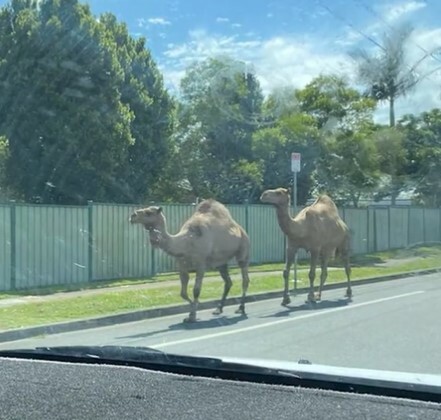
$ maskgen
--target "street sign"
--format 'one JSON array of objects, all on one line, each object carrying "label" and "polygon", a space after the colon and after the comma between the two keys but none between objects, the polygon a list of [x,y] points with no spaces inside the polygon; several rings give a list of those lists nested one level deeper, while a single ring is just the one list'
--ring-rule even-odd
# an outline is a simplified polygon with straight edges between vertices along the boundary
[{"label": "street sign", "polygon": [[291,171],[295,173],[300,172],[301,168],[301,154],[299,153],[292,153],[291,156]]}]

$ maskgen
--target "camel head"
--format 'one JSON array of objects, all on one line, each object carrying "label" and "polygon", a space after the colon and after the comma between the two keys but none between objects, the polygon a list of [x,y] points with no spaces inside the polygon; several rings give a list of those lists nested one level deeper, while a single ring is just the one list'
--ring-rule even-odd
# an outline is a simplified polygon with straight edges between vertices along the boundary
[{"label": "camel head", "polygon": [[284,206],[290,204],[290,197],[289,190],[284,188],[279,188],[275,189],[269,189],[264,191],[261,196],[260,199],[261,202],[264,203],[272,204],[276,206]]},{"label": "camel head", "polygon": [[153,230],[163,225],[164,223],[164,218],[161,207],[151,206],[146,208],[135,210],[135,212],[131,214],[129,220],[131,224],[141,224],[148,230]]},{"label": "camel head", "polygon": [[155,247],[159,247],[162,239],[160,228],[163,227],[165,222],[161,207],[151,206],[146,208],[137,210],[130,216],[129,220],[131,224],[139,224],[143,225],[145,229],[149,231],[149,236],[151,245]]}]

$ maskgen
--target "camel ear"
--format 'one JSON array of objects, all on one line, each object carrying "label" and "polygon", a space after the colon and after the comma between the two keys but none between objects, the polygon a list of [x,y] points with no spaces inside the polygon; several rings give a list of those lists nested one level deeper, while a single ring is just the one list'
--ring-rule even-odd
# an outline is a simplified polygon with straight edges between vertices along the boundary
[{"label": "camel ear", "polygon": [[158,207],[157,210],[157,212],[158,214],[162,212],[162,207]]}]

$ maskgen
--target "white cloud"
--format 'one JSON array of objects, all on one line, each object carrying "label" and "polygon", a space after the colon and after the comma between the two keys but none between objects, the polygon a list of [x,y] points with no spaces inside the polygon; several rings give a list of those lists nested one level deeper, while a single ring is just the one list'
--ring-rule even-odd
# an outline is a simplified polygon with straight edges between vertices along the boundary
[{"label": "white cloud", "polygon": [[389,23],[394,22],[398,20],[404,16],[410,14],[426,7],[426,3],[419,1],[409,1],[405,2],[382,7],[383,9],[383,13],[385,18]]},{"label": "white cloud", "polygon": [[156,17],[154,18],[150,18],[146,21],[149,23],[153,25],[170,25],[171,23],[171,22],[161,17]]},{"label": "white cloud", "polygon": [[242,24],[238,23],[233,23],[231,26],[234,28],[238,28],[242,27]]},{"label": "white cloud", "polygon": [[[266,95],[274,88],[288,85],[299,88],[303,87],[315,77],[321,74],[338,74],[347,78],[350,82],[355,83],[355,70],[354,65],[345,52],[346,48],[339,52],[330,46],[335,42],[330,39],[328,45],[321,39],[307,39],[283,36],[268,38],[263,40],[255,38],[250,39],[237,36],[213,35],[203,30],[194,30],[189,33],[190,39],[186,43],[170,45],[164,54],[165,59],[161,62],[167,86],[176,91],[187,66],[193,63],[210,57],[226,55],[248,63],[254,70]],[[441,107],[441,75],[436,73],[420,83],[408,97],[399,99],[396,103],[396,117],[411,112],[420,112],[436,107]],[[421,46],[429,50],[437,46],[437,41],[441,39],[441,28],[430,31],[419,31],[414,33],[409,44],[409,63],[415,63],[421,56],[422,52],[417,45]],[[424,74],[441,64],[433,59],[428,59],[419,70]],[[381,122],[387,122],[388,111],[386,105],[380,105],[375,118]]]},{"label": "white cloud", "polygon": [[[176,75],[193,62],[203,60],[209,57],[226,55],[243,61],[252,64],[260,81],[263,91],[268,94],[275,87],[286,85],[293,85],[297,87],[302,87],[321,72],[347,73],[352,66],[344,55],[333,55],[317,52],[318,45],[302,43],[292,38],[280,37],[271,38],[263,41],[259,39],[243,40],[235,36],[217,36],[209,35],[205,30],[194,30],[189,33],[190,41],[186,43],[172,46],[164,54],[166,58],[164,63],[165,78],[170,79],[168,73],[173,74],[172,79],[176,82]],[[174,88],[179,86],[175,83]]]},{"label": "white cloud", "polygon": [[372,8],[367,7],[367,9],[375,20],[374,22],[361,27],[356,30],[348,25],[345,29],[344,35],[336,40],[336,44],[347,47],[353,46],[369,37],[375,40],[379,35],[392,27],[401,19],[426,7],[426,3],[424,2],[411,0],[409,1],[398,3],[389,3],[380,7],[377,12]]},{"label": "white cloud", "polygon": [[217,17],[216,20],[216,22],[221,23],[227,23],[231,20],[229,18],[221,17]]}]

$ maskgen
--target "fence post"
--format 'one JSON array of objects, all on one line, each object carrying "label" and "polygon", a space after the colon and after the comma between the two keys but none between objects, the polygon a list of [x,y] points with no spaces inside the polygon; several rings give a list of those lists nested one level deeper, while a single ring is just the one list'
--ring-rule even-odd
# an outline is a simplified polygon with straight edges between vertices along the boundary
[{"label": "fence post", "polygon": [[441,208],[439,208],[439,240],[441,243]]},{"label": "fence post", "polygon": [[247,233],[248,235],[249,233],[249,200],[247,199],[245,199],[245,229]]},{"label": "fence post", "polygon": [[391,206],[388,206],[388,250],[392,249],[391,248]]},{"label": "fence post", "polygon": [[411,243],[410,239],[411,225],[411,206],[409,206],[408,209],[408,225],[407,229],[408,233],[407,243],[407,247],[409,247]]},{"label": "fence post", "polygon": [[370,214],[369,207],[366,208],[367,220],[367,233],[366,238],[367,236],[367,242],[366,253],[369,253],[371,249],[370,244]]},{"label": "fence post", "polygon": [[151,261],[151,266],[150,277],[154,277],[156,273],[156,268],[155,255],[155,251],[153,246],[151,246],[151,253],[150,257]]},{"label": "fence post", "polygon": [[426,210],[424,206],[423,209],[423,244],[426,244]]},{"label": "fence post", "polygon": [[[156,274],[156,268],[155,253],[155,249],[150,243],[150,259],[151,263],[150,268],[150,276],[151,278],[155,276]],[[155,203],[153,201],[149,204],[151,205],[155,205]],[[196,204],[195,204],[196,206],[198,202],[198,198],[196,198]]]},{"label": "fence post", "polygon": [[376,214],[376,210],[374,207],[373,212],[373,220],[374,238],[374,252],[377,252],[378,249],[377,244],[377,225]]},{"label": "fence post", "polygon": [[16,207],[15,202],[12,202],[10,209],[10,224],[11,254],[11,265],[10,290],[16,290]]},{"label": "fence post", "polygon": [[88,208],[88,280],[90,283],[93,279],[93,248],[94,244],[93,237],[93,202],[94,201],[90,200],[87,202]]}]

